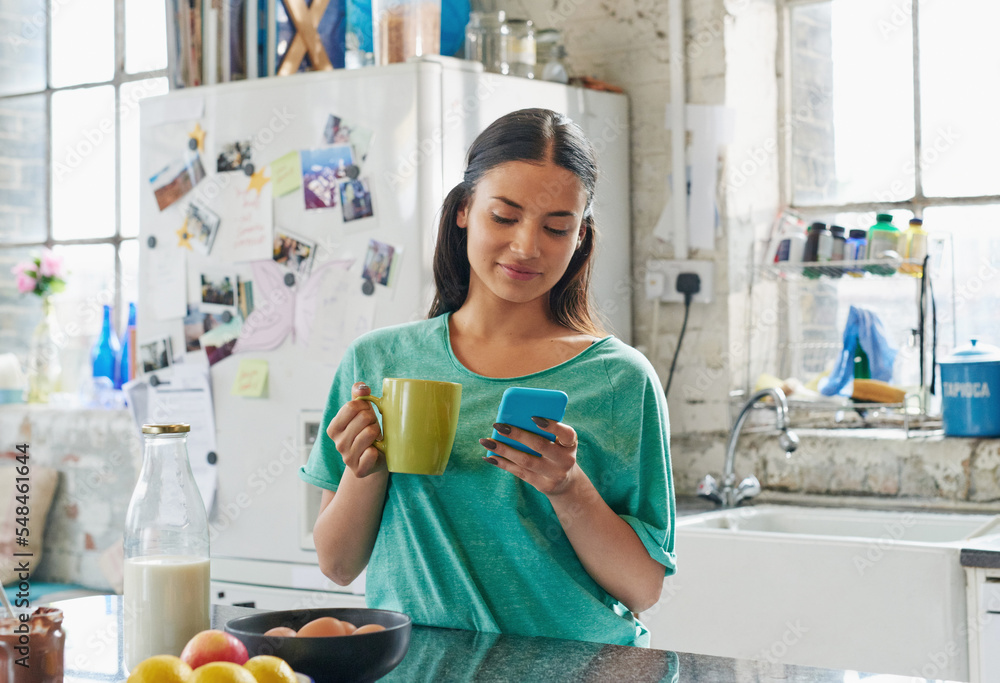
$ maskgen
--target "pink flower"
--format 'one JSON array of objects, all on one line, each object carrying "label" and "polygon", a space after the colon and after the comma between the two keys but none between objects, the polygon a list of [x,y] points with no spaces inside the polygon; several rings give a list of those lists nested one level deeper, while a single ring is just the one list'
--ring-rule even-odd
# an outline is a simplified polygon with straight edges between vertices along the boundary
[{"label": "pink flower", "polygon": [[40,276],[46,276],[59,277],[60,271],[62,264],[63,258],[48,249],[44,249],[41,256],[40,263]]},{"label": "pink flower", "polygon": [[18,291],[23,294],[33,292],[36,286],[36,279],[20,271],[17,275],[17,283]]},{"label": "pink flower", "polygon": [[11,273],[17,276],[22,274],[27,270],[33,270],[35,267],[34,263],[30,261],[25,261],[18,264],[11,268]]}]

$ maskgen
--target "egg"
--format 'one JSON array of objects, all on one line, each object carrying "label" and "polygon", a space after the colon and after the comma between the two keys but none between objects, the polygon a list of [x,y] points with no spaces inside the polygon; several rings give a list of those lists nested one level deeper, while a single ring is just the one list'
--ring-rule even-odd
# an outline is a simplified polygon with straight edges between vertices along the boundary
[{"label": "egg", "polygon": [[345,631],[344,635],[351,635],[356,631],[357,627],[353,623],[346,621],[342,620],[341,623]]},{"label": "egg", "polygon": [[377,624],[368,624],[357,628],[353,633],[354,635],[358,635],[366,633],[371,633],[379,631],[385,630],[384,626]]},{"label": "egg", "polygon": [[342,623],[338,620],[332,617],[321,617],[306,624],[300,628],[297,634],[298,637],[328,637],[345,635],[345,629]]},{"label": "egg", "polygon": [[295,630],[286,626],[278,626],[280,627],[275,627],[265,632],[264,635],[268,636],[285,637],[294,637],[297,635]]}]

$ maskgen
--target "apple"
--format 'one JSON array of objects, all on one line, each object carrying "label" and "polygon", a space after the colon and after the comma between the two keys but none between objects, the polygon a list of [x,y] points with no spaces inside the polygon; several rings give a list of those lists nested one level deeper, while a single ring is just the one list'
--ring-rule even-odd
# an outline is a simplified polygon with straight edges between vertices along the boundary
[{"label": "apple", "polygon": [[180,658],[193,669],[210,662],[231,662],[241,666],[247,662],[249,658],[248,650],[240,640],[228,633],[215,629],[203,631],[194,636],[185,646],[181,654]]}]

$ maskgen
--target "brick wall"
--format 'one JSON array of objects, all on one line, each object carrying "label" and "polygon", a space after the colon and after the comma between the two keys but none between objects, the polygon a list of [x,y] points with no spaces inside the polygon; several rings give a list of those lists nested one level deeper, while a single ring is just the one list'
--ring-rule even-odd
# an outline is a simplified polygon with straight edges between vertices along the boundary
[{"label": "brick wall", "polygon": [[[1000,439],[962,439],[939,436],[922,436],[906,439],[901,430],[795,430],[800,439],[800,447],[788,458],[779,446],[777,436],[764,428],[765,432],[747,433],[740,437],[734,469],[738,481],[752,473],[758,478],[764,491],[771,494],[805,494],[913,499],[946,503],[986,505],[995,509],[1000,502]],[[675,486],[678,495],[692,496],[699,480],[707,473],[719,478],[723,467],[726,445],[725,435],[691,434],[673,437]],[[757,422],[764,425],[774,417],[769,411]]]}]

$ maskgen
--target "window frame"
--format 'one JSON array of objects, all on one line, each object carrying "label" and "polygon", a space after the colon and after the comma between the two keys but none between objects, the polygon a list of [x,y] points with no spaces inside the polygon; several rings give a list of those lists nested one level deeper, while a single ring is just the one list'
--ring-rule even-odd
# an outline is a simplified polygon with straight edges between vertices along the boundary
[{"label": "window frame", "polygon": [[[112,79],[58,87],[52,87],[53,42],[52,37],[52,5],[59,0],[49,0],[46,4],[45,39],[46,66],[45,71],[46,85],[44,89],[0,95],[0,101],[38,95],[45,95],[45,176],[44,199],[46,207],[45,239],[40,241],[4,240],[0,240],[0,250],[51,248],[58,246],[98,245],[109,244],[114,247],[114,274],[113,325],[116,330],[122,322],[122,267],[121,245],[138,240],[137,236],[122,236],[122,165],[121,86],[130,83],[168,76],[168,68],[131,74],[125,72],[125,0],[114,0],[114,71]],[[114,87],[115,134],[114,215],[114,234],[106,237],[59,239],[53,238],[53,221],[52,100],[55,93],[109,85]]]},{"label": "window frame", "polygon": [[892,201],[879,201],[821,204],[795,204],[792,184],[792,104],[791,61],[792,57],[791,34],[791,17],[793,9],[798,7],[836,2],[840,0],[779,0],[779,10],[777,76],[779,97],[778,158],[780,206],[788,208],[799,215],[808,216],[837,213],[882,212],[897,210],[910,210],[915,217],[921,218],[926,207],[940,207],[990,205],[1000,205],[1000,194],[972,196],[928,196],[924,194],[921,163],[923,148],[921,112],[919,10],[920,0],[911,0],[911,14],[913,55],[914,195],[908,199]]}]

